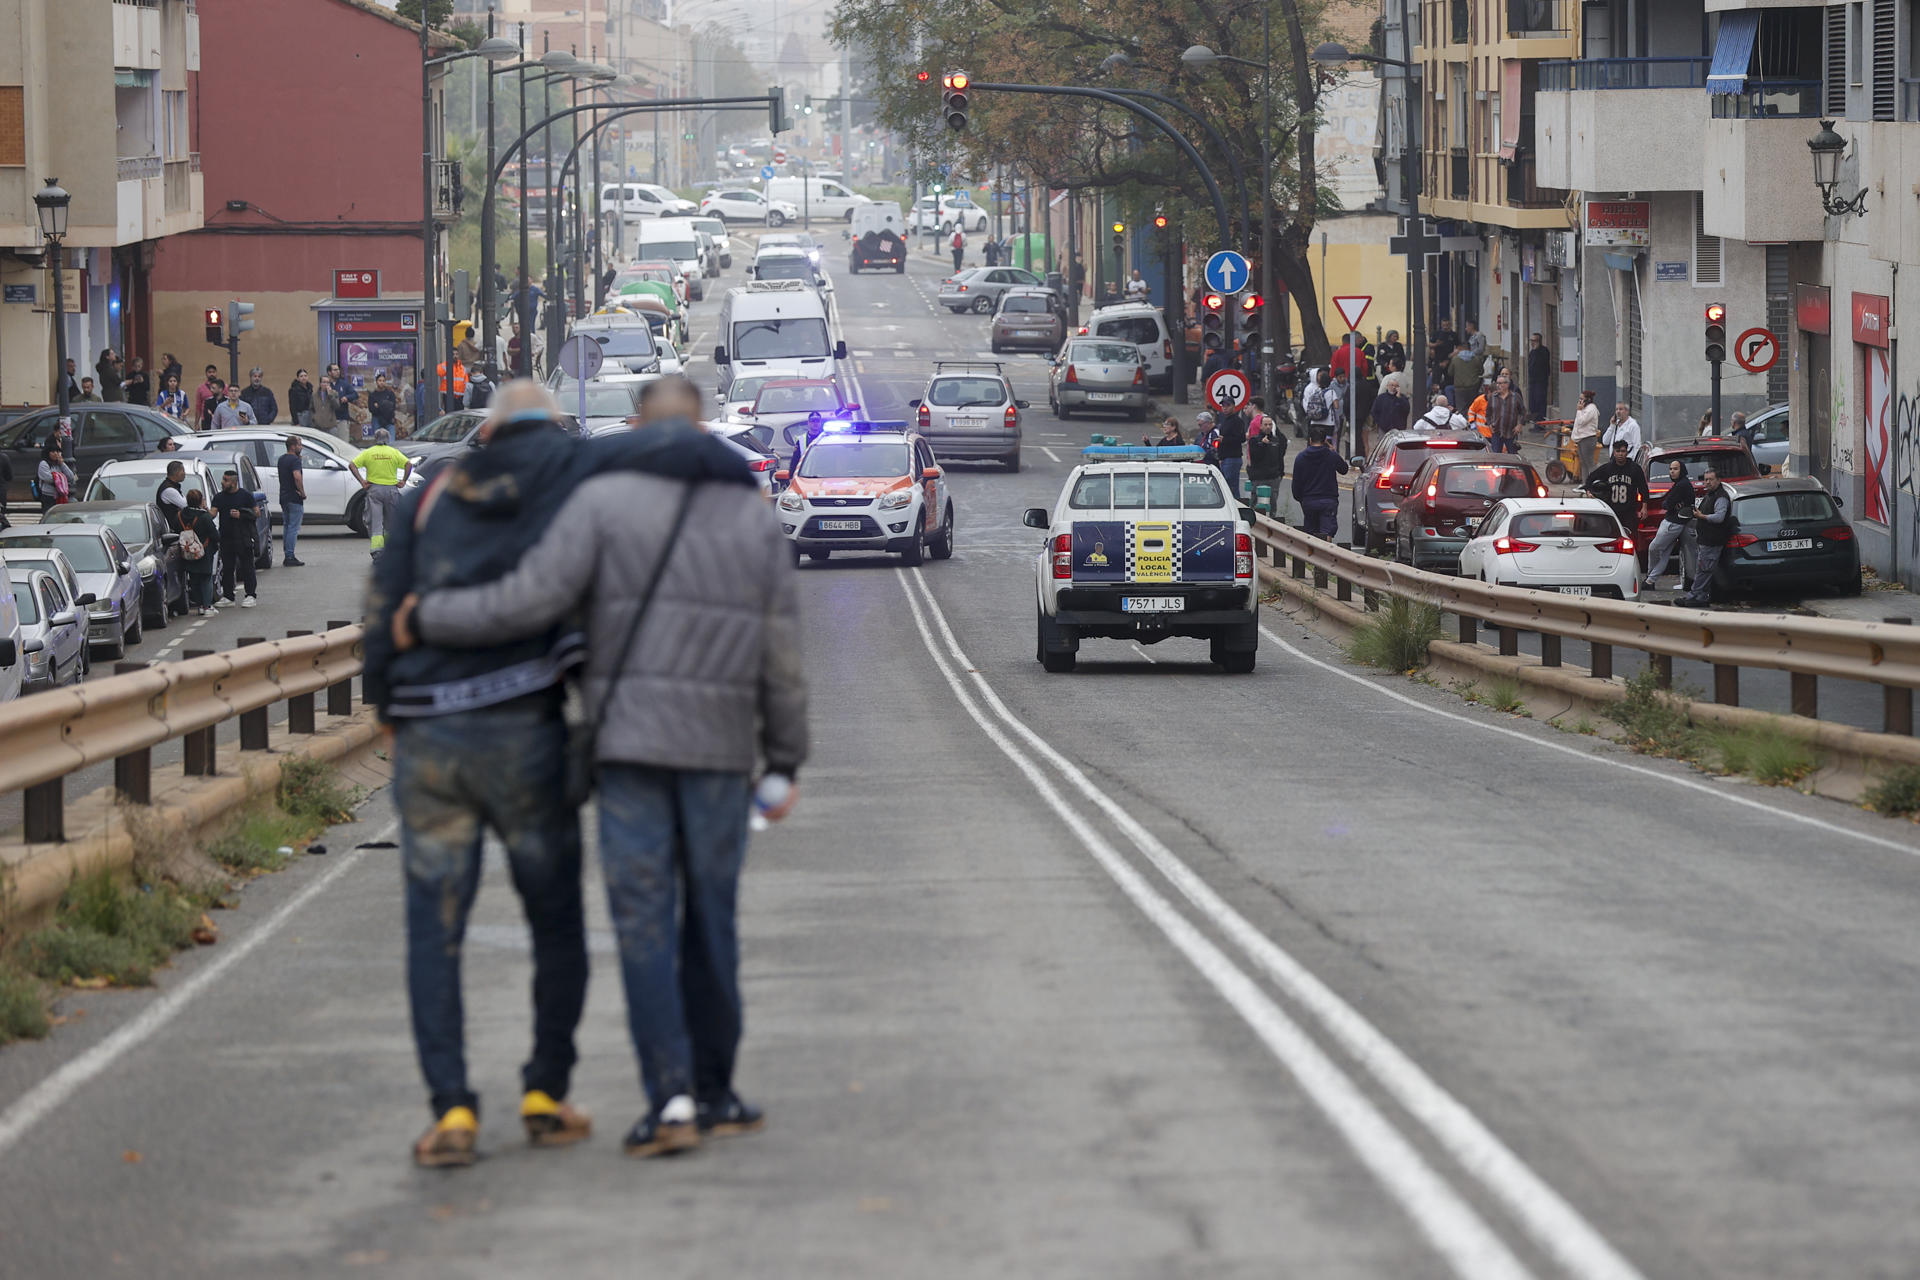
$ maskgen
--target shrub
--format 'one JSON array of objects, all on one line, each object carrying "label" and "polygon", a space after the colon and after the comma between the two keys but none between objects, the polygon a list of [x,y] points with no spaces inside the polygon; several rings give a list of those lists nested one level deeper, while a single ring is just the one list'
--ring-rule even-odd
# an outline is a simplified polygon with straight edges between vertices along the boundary
[{"label": "shrub", "polygon": [[1891,816],[1912,814],[1920,811],[1920,766],[1902,766],[1884,775],[1869,785],[1864,797],[1866,806],[1876,812]]},{"label": "shrub", "polygon": [[1683,695],[1677,695],[1661,688],[1657,671],[1648,665],[1626,682],[1626,697],[1606,709],[1605,714],[1621,726],[1630,745],[1636,750],[1649,754],[1685,759],[1695,759],[1701,752],[1701,736],[1691,722]]},{"label": "shrub", "polygon": [[1766,785],[1793,785],[1818,768],[1818,755],[1808,742],[1778,729],[1754,729],[1750,728],[1714,734],[1712,740],[1723,772],[1747,775]]},{"label": "shrub", "polygon": [[1523,713],[1525,706],[1518,681],[1510,677],[1504,677],[1490,684],[1484,700],[1496,710],[1507,713]]},{"label": "shrub", "polygon": [[58,906],[54,924],[29,936],[21,945],[22,961],[29,972],[52,982],[74,982],[103,978],[120,985],[146,985],[153,970],[175,950],[192,944],[200,908],[168,884],[123,888],[106,869],[74,879]]},{"label": "shrub", "polygon": [[283,761],[276,797],[281,808],[288,814],[315,824],[324,825],[351,820],[351,810],[359,798],[352,790],[339,784],[334,769],[322,762],[296,757]]},{"label": "shrub", "polygon": [[1426,664],[1431,643],[1439,637],[1441,630],[1441,612],[1430,604],[1416,604],[1396,596],[1390,600],[1385,611],[1355,628],[1348,651],[1354,661],[1386,670],[1409,672]]},{"label": "shrub", "polygon": [[0,1045],[16,1039],[39,1039],[46,1034],[50,1026],[45,999],[40,985],[34,978],[10,968],[0,968]]}]

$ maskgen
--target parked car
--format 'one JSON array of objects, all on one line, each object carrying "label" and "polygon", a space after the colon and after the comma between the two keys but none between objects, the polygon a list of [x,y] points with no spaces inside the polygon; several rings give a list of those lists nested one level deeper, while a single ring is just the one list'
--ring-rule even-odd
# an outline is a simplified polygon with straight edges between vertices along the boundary
[{"label": "parked car", "polygon": [[1761,587],[1822,588],[1844,595],[1860,595],[1862,588],[1859,543],[1840,509],[1840,500],[1813,477],[1759,477],[1728,485],[1736,530],[1730,537],[1715,574],[1713,591],[1719,594]]},{"label": "parked car", "polygon": [[1634,538],[1622,529],[1614,512],[1597,498],[1564,498],[1503,498],[1488,512],[1459,556],[1459,575],[1497,585],[1633,601],[1639,598],[1641,579]]},{"label": "parked car", "polygon": [[6,572],[0,570],[0,704],[20,697],[27,673],[26,657],[22,650],[22,628],[17,594],[26,591],[25,587],[16,588]]},{"label": "parked car", "polygon": [[81,501],[89,503],[138,501],[155,502],[158,489],[164,479],[169,462],[180,461],[185,472],[182,482],[182,491],[201,490],[210,509],[212,495],[219,489],[218,476],[207,453],[183,449],[179,452],[107,463],[98,469],[81,494]]},{"label": "parked car", "polygon": [[[146,457],[156,453],[160,440],[189,433],[187,425],[149,408],[121,403],[109,405],[89,403],[70,407],[74,444],[66,460],[84,488],[97,469],[107,462]],[[30,502],[32,486],[43,448],[53,439],[60,418],[56,407],[33,412],[0,429],[0,451],[8,455],[14,478],[6,487],[6,502]]]},{"label": "parked car", "polygon": [[1789,453],[1790,423],[1789,407],[1786,403],[1772,406],[1748,419],[1747,426],[1758,433],[1749,447],[1757,466],[1769,467],[1776,474],[1785,468]]},{"label": "parked car", "polygon": [[143,579],[125,545],[111,529],[92,524],[24,525],[0,532],[0,554],[21,550],[47,550],[63,555],[77,577],[79,594],[94,597],[87,605],[88,642],[107,658],[117,660],[125,657],[129,647],[141,641],[144,616],[142,605]]},{"label": "parked car", "polygon": [[963,270],[943,283],[937,296],[938,303],[959,315],[971,310],[979,314],[988,314],[994,310],[1002,293],[1014,287],[1039,288],[1045,285],[1044,278],[1032,271],[1015,267],[982,267]]},{"label": "parked car", "polygon": [[83,609],[74,603],[56,576],[45,571],[8,565],[7,574],[13,589],[20,625],[20,648],[26,662],[21,688],[23,695],[81,682],[91,671]]},{"label": "parked car", "polygon": [[990,349],[995,353],[1011,350],[1039,350],[1051,353],[1057,350],[1064,339],[1066,327],[1063,317],[1058,313],[1052,291],[1040,288],[1014,287],[1003,292],[990,328]]},{"label": "parked car", "polygon": [[1457,571],[1461,552],[1489,510],[1504,498],[1548,497],[1547,486],[1532,465],[1504,455],[1440,456],[1435,452],[1420,465],[1396,519],[1396,560],[1416,567],[1450,573]]},{"label": "parked car", "polygon": [[125,546],[142,580],[142,626],[150,628],[163,628],[171,617],[185,614],[187,607],[185,575],[178,535],[171,531],[161,510],[152,503],[139,501],[74,502],[53,508],[42,517],[42,526],[70,524],[97,525],[112,530]]},{"label": "parked car", "polygon": [[236,470],[239,490],[252,494],[259,510],[268,514],[267,518],[256,522],[255,570],[270,570],[273,565],[274,534],[271,513],[277,502],[278,481],[276,472],[270,491],[246,446],[237,442],[233,446],[222,448],[216,445],[196,451],[194,456],[204,460],[214,479],[214,488],[207,493],[206,506],[212,509],[221,478],[226,470]]},{"label": "parked car", "polygon": [[1049,373],[1049,404],[1058,418],[1066,419],[1079,409],[1124,412],[1134,421],[1143,421],[1151,403],[1146,381],[1146,369],[1135,346],[1129,343],[1082,338],[1070,339],[1055,358]]},{"label": "parked car", "polygon": [[1489,441],[1473,432],[1447,433],[1406,430],[1387,432],[1375,444],[1371,456],[1356,468],[1354,516],[1350,546],[1371,553],[1383,552],[1394,536],[1395,521],[1414,474],[1431,451],[1485,451]]},{"label": "parked car", "polygon": [[1173,348],[1171,334],[1159,309],[1143,301],[1103,306],[1093,311],[1081,332],[1088,336],[1128,342],[1137,346],[1147,370],[1147,382],[1150,389],[1164,392],[1170,391]]},{"label": "parked car", "polygon": [[284,523],[278,492],[277,460],[285,453],[288,435],[298,435],[302,440],[303,484],[307,495],[303,514],[304,526],[345,524],[357,534],[366,535],[365,494],[347,468],[359,449],[327,433],[308,428],[237,428],[195,433],[181,438],[181,451],[246,451],[264,481],[272,520]]},{"label": "parked car", "polygon": [[1704,471],[1713,468],[1723,482],[1730,483],[1759,476],[1758,465],[1744,441],[1732,436],[1709,436],[1658,441],[1651,445],[1645,466],[1651,498],[1641,513],[1635,535],[1642,557],[1646,555],[1662,521],[1664,497],[1671,486],[1669,463],[1677,457],[1685,465],[1687,474],[1697,491]]},{"label": "parked car", "polygon": [[918,429],[942,459],[990,459],[999,461],[1010,471],[1020,471],[1022,432],[1020,412],[1028,403],[1017,399],[1001,365],[997,363],[938,361],[922,397],[909,402],[915,411]]},{"label": "parked car", "polygon": [[730,223],[735,221],[756,223],[771,227],[780,227],[800,218],[799,207],[786,200],[770,200],[759,192],[744,187],[732,186],[711,191],[700,203],[700,212],[720,217]]}]

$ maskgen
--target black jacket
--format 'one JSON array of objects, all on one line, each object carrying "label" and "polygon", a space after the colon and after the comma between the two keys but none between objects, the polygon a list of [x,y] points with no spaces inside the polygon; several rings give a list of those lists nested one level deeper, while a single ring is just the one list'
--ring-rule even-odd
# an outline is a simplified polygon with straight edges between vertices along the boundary
[{"label": "black jacket", "polygon": [[299,415],[312,410],[314,393],[312,385],[295,380],[289,386],[287,394],[288,410],[291,417],[297,422]]},{"label": "black jacket", "polygon": [[394,420],[397,410],[397,395],[393,388],[377,386],[368,393],[367,407],[377,422],[388,423]]},{"label": "black jacket", "polygon": [[1611,460],[1593,469],[1583,487],[1588,493],[1604,502],[1619,514],[1631,535],[1639,505],[1649,500],[1650,494],[1644,470],[1630,458],[1626,462],[1616,463]]},{"label": "black jacket", "polygon": [[604,471],[633,469],[685,480],[755,484],[743,461],[721,441],[685,423],[580,440],[553,427],[524,427],[496,436],[489,445],[464,455],[448,470],[425,529],[415,531],[415,517],[422,495],[437,488],[429,482],[403,497],[388,527],[386,549],[375,564],[368,602],[365,645],[366,696],[386,719],[396,715],[439,715],[486,706],[555,687],[560,669],[579,654],[579,643],[557,628],[543,635],[483,649],[442,649],[427,644],[399,654],[393,649],[389,625],[393,608],[409,593],[488,582],[507,573],[540,538],[569,495],[588,477]]},{"label": "black jacket", "polygon": [[1248,421],[1245,416],[1236,411],[1219,415],[1216,422],[1219,433],[1219,448],[1223,457],[1239,457],[1246,445]]},{"label": "black jacket", "polygon": [[1248,477],[1254,481],[1275,481],[1284,477],[1287,439],[1270,430],[1264,430],[1260,437],[1249,442],[1248,449]]},{"label": "black jacket", "polygon": [[278,401],[274,393],[264,383],[258,386],[250,385],[242,389],[240,396],[253,410],[257,422],[263,425],[274,423],[278,415]]},{"label": "black jacket", "polygon": [[1710,491],[1703,489],[1696,500],[1696,530],[1699,543],[1706,546],[1724,546],[1735,531],[1735,523],[1727,490],[1723,487]]},{"label": "black jacket", "polygon": [[1338,501],[1339,493],[1337,475],[1348,473],[1351,464],[1333,448],[1325,445],[1310,445],[1296,458],[1292,485],[1294,498],[1301,503]]},{"label": "black jacket", "polygon": [[1671,486],[1663,499],[1664,521],[1669,523],[1684,524],[1693,520],[1696,501],[1696,492],[1690,479],[1684,475]]}]

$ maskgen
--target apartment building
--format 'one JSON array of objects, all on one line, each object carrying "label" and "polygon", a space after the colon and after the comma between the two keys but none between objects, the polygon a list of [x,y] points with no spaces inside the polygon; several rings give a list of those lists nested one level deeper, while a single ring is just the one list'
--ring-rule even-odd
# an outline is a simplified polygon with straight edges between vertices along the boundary
[{"label": "apartment building", "polygon": [[205,205],[199,150],[199,118],[192,102],[200,68],[200,20],[194,0],[0,0],[0,289],[0,402],[45,403],[52,400],[55,344],[51,275],[32,197],[47,178],[55,178],[72,196],[65,254],[67,351],[85,371],[106,347],[152,360],[159,354],[153,334],[149,274],[158,244],[202,225]]}]

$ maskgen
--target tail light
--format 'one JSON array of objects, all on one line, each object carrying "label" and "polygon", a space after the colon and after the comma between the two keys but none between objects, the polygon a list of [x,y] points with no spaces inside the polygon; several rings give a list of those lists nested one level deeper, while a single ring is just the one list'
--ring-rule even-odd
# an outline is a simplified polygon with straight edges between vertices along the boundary
[{"label": "tail light", "polygon": [[1069,363],[1064,380],[1065,383],[1071,384],[1078,383],[1076,367]]},{"label": "tail light", "polygon": [[1433,499],[1437,498],[1437,482],[1429,484],[1426,492],[1429,499]]},{"label": "tail light", "polygon": [[1831,526],[1822,530],[1820,536],[1831,541],[1842,542],[1853,540],[1853,531],[1847,525]]},{"label": "tail light", "polygon": [[1393,463],[1389,461],[1376,480],[1375,487],[1381,489],[1390,489],[1393,483],[1394,469]]},{"label": "tail light", "polygon": [[1015,429],[1019,423],[1018,406],[1010,403],[1004,413],[1004,425],[1006,429]]},{"label": "tail light", "polygon": [[1629,537],[1623,537],[1596,544],[1596,550],[1607,553],[1618,554],[1633,554],[1636,548],[1633,539]]},{"label": "tail light", "polygon": [[919,406],[917,413],[917,423],[920,428],[930,428],[930,424],[931,416],[929,407],[924,403]]},{"label": "tail light", "polygon": [[964,292],[968,291],[968,286],[964,284],[959,284],[957,291],[960,292]]},{"label": "tail light", "polygon": [[1133,381],[1133,385],[1140,386],[1145,384],[1145,377],[1144,366],[1137,366]]},{"label": "tail light", "polygon": [[1547,487],[1538,484],[1536,487],[1537,496],[1543,498],[1549,496]]},{"label": "tail light", "polygon": [[1052,565],[1052,577],[1057,580],[1069,580],[1072,576],[1072,534],[1059,534],[1053,540]]},{"label": "tail light", "polygon": [[1730,547],[1744,547],[1753,545],[1760,540],[1754,535],[1747,533],[1739,533],[1730,537],[1726,545]]},{"label": "tail light", "polygon": [[1173,349],[1173,344],[1169,338],[1163,341],[1163,356],[1168,359],[1172,359]]},{"label": "tail light", "polygon": [[1494,549],[1497,554],[1504,555],[1531,552],[1539,549],[1539,544],[1505,536],[1494,539]]},{"label": "tail light", "polygon": [[1254,576],[1252,539],[1248,533],[1238,533],[1236,537],[1235,566],[1235,579],[1250,579]]},{"label": "tail light", "polygon": [[777,464],[777,460],[771,457],[752,458],[748,462],[749,470],[755,473],[764,473],[774,468]]}]

